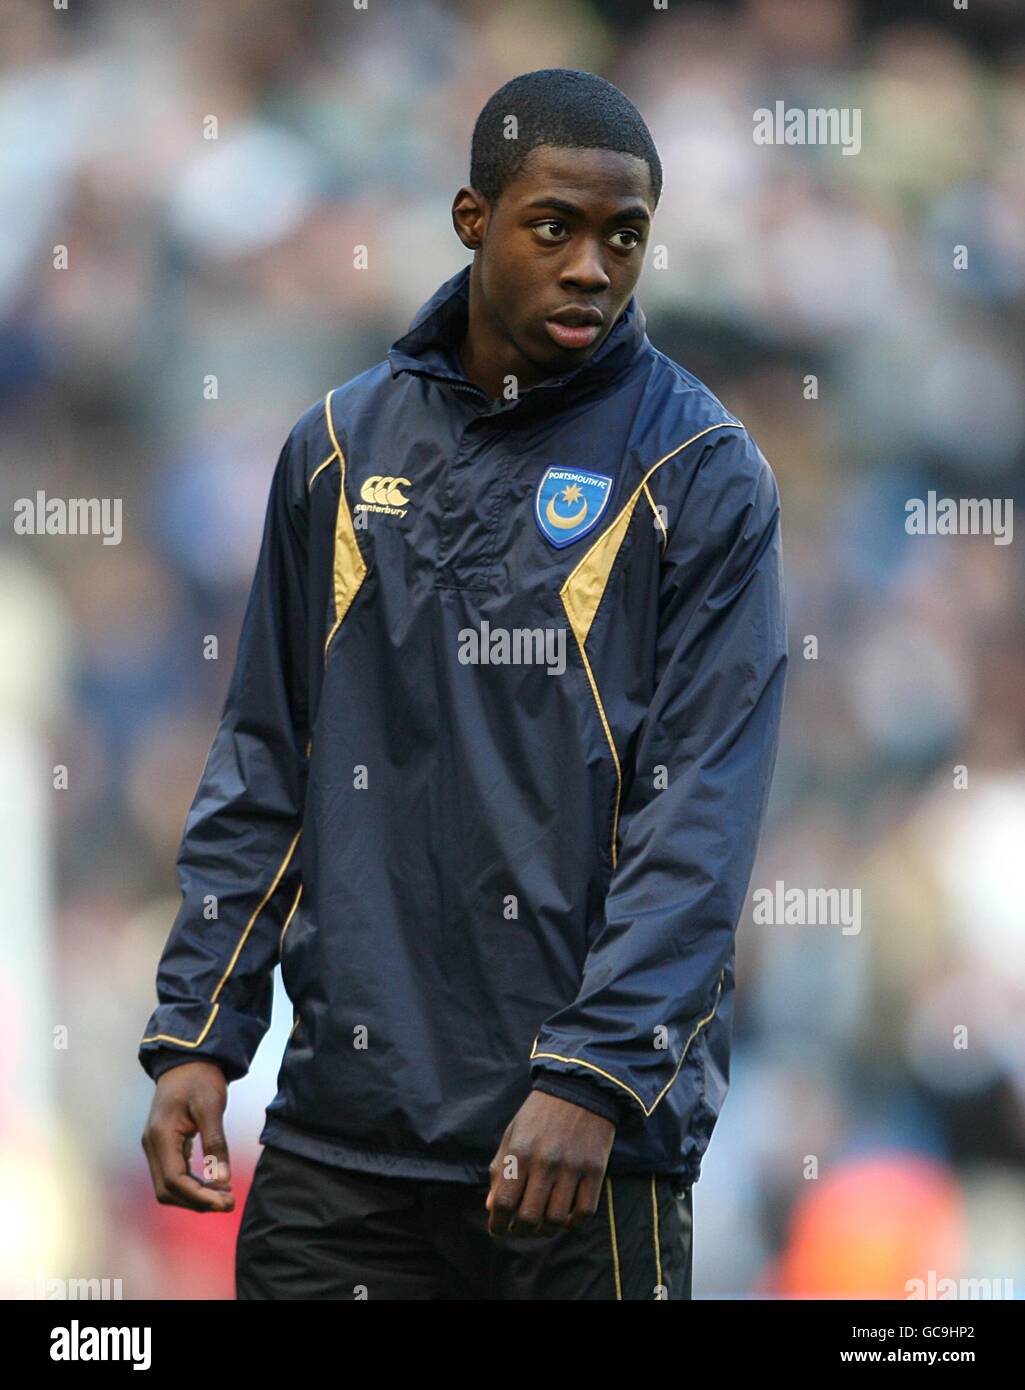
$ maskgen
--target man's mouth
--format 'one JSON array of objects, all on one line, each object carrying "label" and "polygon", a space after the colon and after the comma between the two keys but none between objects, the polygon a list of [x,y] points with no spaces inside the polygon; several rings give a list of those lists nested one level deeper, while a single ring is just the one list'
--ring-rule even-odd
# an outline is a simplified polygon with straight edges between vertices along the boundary
[{"label": "man's mouth", "polygon": [[592,344],[602,329],[603,317],[601,310],[594,306],[568,304],[557,310],[545,320],[545,326],[549,335],[558,346],[569,349],[582,349]]},{"label": "man's mouth", "polygon": [[544,324],[549,335],[558,346],[568,349],[580,349],[589,346],[601,332],[601,325],[596,323],[589,324],[573,325],[552,319],[547,319]]}]

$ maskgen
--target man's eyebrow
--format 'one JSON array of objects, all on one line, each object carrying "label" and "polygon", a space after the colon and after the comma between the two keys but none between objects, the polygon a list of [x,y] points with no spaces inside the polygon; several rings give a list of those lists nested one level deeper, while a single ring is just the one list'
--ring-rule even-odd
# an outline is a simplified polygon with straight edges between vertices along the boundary
[{"label": "man's eyebrow", "polygon": [[[525,210],[540,209],[555,209],[571,216],[583,216],[583,211],[579,206],[556,197],[546,197],[528,203]],[[643,205],[635,204],[621,210],[608,219],[609,223],[624,220],[637,220],[650,221],[650,215],[648,211]]]}]

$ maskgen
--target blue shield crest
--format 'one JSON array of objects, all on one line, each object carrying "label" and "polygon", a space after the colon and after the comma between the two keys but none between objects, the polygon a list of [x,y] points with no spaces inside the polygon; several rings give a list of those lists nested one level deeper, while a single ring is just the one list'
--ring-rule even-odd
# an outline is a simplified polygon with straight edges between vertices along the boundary
[{"label": "blue shield crest", "polygon": [[574,467],[550,466],[540,479],[535,496],[535,520],[542,535],[554,547],[561,548],[580,539],[596,526],[612,495],[614,479],[610,476]]}]

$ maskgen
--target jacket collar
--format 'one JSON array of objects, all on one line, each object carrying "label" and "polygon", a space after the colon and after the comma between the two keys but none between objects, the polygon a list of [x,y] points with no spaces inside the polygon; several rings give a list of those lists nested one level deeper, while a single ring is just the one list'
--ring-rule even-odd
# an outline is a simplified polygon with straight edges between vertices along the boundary
[{"label": "jacket collar", "polygon": [[[464,338],[468,321],[470,265],[465,266],[443,284],[416,313],[407,332],[393,343],[387,354],[393,379],[403,371],[438,378],[478,391],[460,370],[456,349]],[[647,344],[645,315],[632,295],[615,324],[593,356],[567,373],[550,377],[521,392],[516,400],[489,403],[480,413],[490,416],[523,416],[562,408],[570,401],[600,389],[627,370]],[[477,398],[484,404],[482,392]]]}]

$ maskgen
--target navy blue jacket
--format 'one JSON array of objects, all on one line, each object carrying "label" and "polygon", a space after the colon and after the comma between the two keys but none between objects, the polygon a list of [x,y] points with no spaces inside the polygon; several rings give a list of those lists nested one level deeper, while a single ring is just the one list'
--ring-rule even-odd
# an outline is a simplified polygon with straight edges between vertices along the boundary
[{"label": "navy blue jacket", "polygon": [[462,375],[455,350],[466,330],[469,267],[442,284],[381,362],[306,409],[287,438],[273,473],[263,539],[229,691],[176,859],[182,899],[157,971],[158,1005],[145,1028],[138,1057],[150,1076],[197,1057],[217,1061],[231,1081],[245,1074],[270,1020],[273,969],[279,960],[295,1018],[260,1141],[332,1164],[386,1174],[483,1182],[506,1125],[534,1086],[617,1120],[608,1173],[662,1173],[693,1183],[728,1087],[736,927],[746,895],[777,748],[787,650],[776,479],[750,435],[705,386],[652,345],[634,297],[589,362],[494,403]]}]

